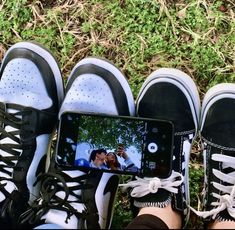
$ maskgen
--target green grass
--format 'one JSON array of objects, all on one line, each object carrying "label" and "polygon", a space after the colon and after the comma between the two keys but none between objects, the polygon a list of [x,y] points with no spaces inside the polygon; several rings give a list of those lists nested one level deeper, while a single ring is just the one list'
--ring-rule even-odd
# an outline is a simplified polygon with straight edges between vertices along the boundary
[{"label": "green grass", "polygon": [[[211,86],[223,82],[235,82],[235,4],[233,0],[222,1],[218,0],[186,0],[182,1],[164,0],[70,0],[60,0],[56,1],[48,0],[9,0],[0,2],[0,61],[6,50],[13,44],[19,41],[26,40],[37,41],[50,49],[59,62],[65,82],[74,65],[85,56],[99,56],[110,60],[123,71],[129,82],[135,98],[141,86],[146,77],[153,71],[161,67],[172,67],[180,69],[192,77],[197,85],[201,98]],[[199,204],[203,174],[200,153],[191,156],[190,180],[190,191],[192,204],[196,209]],[[113,227],[118,228],[130,220],[131,216],[126,205],[123,211],[121,202],[117,200]],[[201,226],[192,222],[188,224],[194,228]]]}]

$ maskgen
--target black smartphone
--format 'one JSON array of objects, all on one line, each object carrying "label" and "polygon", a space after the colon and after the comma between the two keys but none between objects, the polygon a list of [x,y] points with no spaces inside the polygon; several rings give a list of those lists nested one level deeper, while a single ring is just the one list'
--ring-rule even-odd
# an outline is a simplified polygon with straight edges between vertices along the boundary
[{"label": "black smartphone", "polygon": [[168,177],[171,173],[172,156],[173,146],[174,128],[172,122],[164,120],[136,117],[97,114],[71,113],[64,113],[59,123],[57,143],[56,146],[56,160],[59,165],[69,166],[84,170],[100,170],[107,172],[152,177],[156,176],[162,178]]}]

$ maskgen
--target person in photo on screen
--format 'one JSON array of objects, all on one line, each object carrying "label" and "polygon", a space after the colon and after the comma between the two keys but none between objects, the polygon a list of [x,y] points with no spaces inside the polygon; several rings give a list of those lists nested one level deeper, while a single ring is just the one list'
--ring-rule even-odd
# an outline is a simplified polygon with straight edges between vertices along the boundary
[{"label": "person in photo on screen", "polygon": [[106,158],[107,151],[104,149],[96,149],[98,150],[93,150],[91,153],[89,160],[90,164],[90,167],[101,169],[108,169],[106,164],[106,160],[107,156]]},{"label": "person in photo on screen", "polygon": [[[112,170],[118,170],[127,171],[136,172],[139,170],[137,166],[133,163],[126,152],[124,147],[123,145],[119,145],[117,149],[117,153],[113,152],[109,152],[105,155],[107,156],[106,161],[107,167]],[[124,160],[125,165],[120,164],[120,163],[118,160],[118,159],[117,155],[123,158]]]}]

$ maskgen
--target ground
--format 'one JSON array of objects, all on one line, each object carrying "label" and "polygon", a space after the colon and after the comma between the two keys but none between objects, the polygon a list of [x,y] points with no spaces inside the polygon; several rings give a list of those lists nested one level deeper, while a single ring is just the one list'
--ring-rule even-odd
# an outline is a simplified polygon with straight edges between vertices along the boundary
[{"label": "ground", "polygon": [[[197,84],[201,99],[209,88],[216,84],[223,82],[235,82],[235,4],[233,0],[180,0],[176,1],[170,0],[62,0],[55,1],[50,0],[1,0],[0,5],[0,61],[8,48],[16,42],[24,40],[37,41],[49,49],[57,59],[60,66],[65,84],[71,70],[78,61],[87,56],[97,56],[105,58],[114,63],[126,76],[133,92],[135,98],[141,86],[146,77],[153,71],[162,67],[170,67],[177,68],[187,73]],[[201,207],[203,182],[202,147],[199,137],[192,147],[190,162],[190,185],[191,205],[196,209]],[[131,218],[128,198],[120,192],[116,205],[113,223],[113,228],[123,228]],[[189,224],[189,228],[202,228],[201,222],[192,214]]]}]

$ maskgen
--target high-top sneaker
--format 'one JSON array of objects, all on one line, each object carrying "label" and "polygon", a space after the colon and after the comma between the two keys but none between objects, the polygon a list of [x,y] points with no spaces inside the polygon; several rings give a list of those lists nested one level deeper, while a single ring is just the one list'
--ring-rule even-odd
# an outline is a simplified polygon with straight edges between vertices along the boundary
[{"label": "high-top sneaker", "polygon": [[[112,173],[102,172],[90,172],[86,173],[80,170],[65,157],[61,160],[61,156],[58,150],[59,142],[57,142],[57,149],[51,158],[48,173],[42,177],[42,183],[41,198],[37,200],[30,210],[23,215],[22,214],[21,223],[32,223],[39,228],[43,227],[64,228],[74,229],[79,228],[110,228],[113,214],[114,203],[119,181],[119,176]],[[133,96],[127,80],[117,67],[105,60],[91,57],[82,60],[74,67],[68,79],[65,98],[62,104],[59,114],[58,141],[63,136],[65,132],[71,133],[75,126],[70,118],[71,114],[82,113],[117,115],[133,116],[135,113],[135,108]],[[70,138],[67,141],[68,149],[72,150],[77,139]],[[62,126],[67,127],[62,134]],[[100,124],[93,124],[95,126]]]},{"label": "high-top sneaker", "polygon": [[38,186],[33,186],[37,176],[45,169],[43,158],[45,159],[53,132],[56,127],[57,117],[60,106],[64,96],[64,87],[59,67],[52,54],[43,47],[34,43],[28,42],[19,42],[12,46],[6,53],[2,62],[0,73],[0,176],[0,226],[10,227],[16,222],[18,217],[27,207],[35,199],[39,196],[39,191]]},{"label": "high-top sneaker", "polygon": [[189,158],[192,142],[196,135],[197,131],[200,106],[200,100],[196,85],[192,79],[186,74],[180,70],[169,68],[163,68],[155,71],[145,80],[136,101],[136,112],[138,116],[143,117],[153,118],[172,121],[174,128],[174,144],[172,158],[172,165],[169,165],[169,171],[171,168],[170,176],[166,175],[162,175],[162,178],[157,177],[151,178],[138,178],[123,185],[122,186],[131,188],[131,194],[134,207],[140,208],[143,207],[165,207],[170,203],[174,209],[182,213],[183,219],[187,220],[189,213],[187,206],[189,203],[188,170]]},{"label": "high-top sneaker", "polygon": [[200,212],[193,209],[196,213],[198,215],[205,218],[206,223],[216,220],[221,221],[229,221],[227,220],[235,221],[235,144],[234,138],[235,134],[235,84],[229,83],[221,83],[209,89],[206,93],[203,99],[200,123],[200,132],[204,147],[203,154],[205,175],[204,186],[204,195],[203,199],[204,203],[204,211]]}]

